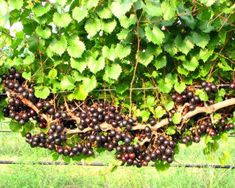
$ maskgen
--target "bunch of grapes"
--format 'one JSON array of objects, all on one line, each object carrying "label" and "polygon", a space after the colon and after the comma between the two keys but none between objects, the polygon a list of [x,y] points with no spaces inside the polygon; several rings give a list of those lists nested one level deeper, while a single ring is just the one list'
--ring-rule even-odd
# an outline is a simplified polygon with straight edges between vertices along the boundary
[{"label": "bunch of grapes", "polygon": [[[220,121],[212,123],[210,116],[204,115],[198,115],[193,119],[197,124],[188,123],[184,124],[174,125],[176,130],[174,134],[167,134],[167,126],[155,130],[155,127],[158,121],[152,116],[145,122],[140,123],[139,119],[130,117],[122,113],[120,106],[115,106],[105,101],[74,101],[68,102],[55,100],[52,94],[45,100],[38,99],[34,94],[33,84],[28,82],[13,68],[11,68],[9,74],[2,76],[3,84],[7,94],[8,104],[2,109],[4,116],[9,117],[19,122],[22,126],[32,120],[37,122],[33,131],[26,134],[26,141],[32,147],[41,147],[53,150],[61,155],[68,156],[72,158],[78,156],[89,156],[94,155],[96,148],[102,148],[107,150],[116,152],[116,158],[122,161],[123,164],[134,165],[138,167],[147,166],[150,161],[155,161],[160,160],[171,164],[174,160],[175,148],[178,143],[188,144],[192,141],[198,143],[202,135],[207,134],[213,137],[220,133],[234,128],[234,124],[225,120],[232,117],[230,111],[219,111],[222,117]],[[171,98],[175,101],[175,107],[167,116],[170,125],[172,125],[172,117],[178,110],[178,108],[188,104],[182,112],[183,114],[194,110],[198,107],[204,106],[204,102],[195,93],[195,89],[186,89],[182,94],[174,93]],[[203,82],[201,86],[206,92],[217,93],[218,87],[211,83]],[[234,89],[233,84],[231,84],[229,89]],[[210,100],[209,105],[214,103],[214,100]]]}]

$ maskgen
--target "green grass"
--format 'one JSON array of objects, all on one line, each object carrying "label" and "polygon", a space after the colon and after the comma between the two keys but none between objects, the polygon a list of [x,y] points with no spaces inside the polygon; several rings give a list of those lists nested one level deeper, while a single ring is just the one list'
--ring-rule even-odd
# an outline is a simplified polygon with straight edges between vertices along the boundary
[{"label": "green grass", "polygon": [[[235,187],[235,170],[227,169],[217,169],[209,168],[205,169],[187,168],[178,168],[172,167],[165,171],[158,171],[152,167],[137,168],[133,167],[118,167],[115,171],[111,172],[109,167],[91,167],[71,165],[63,166],[51,166],[29,165],[0,165],[0,188],[23,187],[28,188],[32,187],[47,188],[57,188],[64,187],[68,188],[83,187],[136,187],[162,187],[167,188],[210,187],[229,187]],[[53,161],[49,151],[42,149],[32,149],[18,133],[0,133],[0,160],[31,161]],[[211,154],[210,158],[204,155],[202,151],[205,146],[203,141],[199,144],[194,144],[190,147],[180,146],[180,152],[175,156],[176,162],[174,163],[189,163],[218,164],[222,152],[227,151],[231,153],[231,157],[227,162],[227,164],[235,164],[235,138],[229,138],[227,142],[223,141],[220,142],[220,147],[216,153]],[[98,156],[93,160],[100,162],[113,163],[113,155],[105,153]]]},{"label": "green grass", "polygon": [[139,169],[132,167],[121,167],[111,173],[106,167],[91,167],[69,166],[41,166],[19,165],[11,165],[6,167],[1,167],[0,174],[1,179],[0,183],[0,187],[73,187],[173,187],[219,187],[234,187],[235,185],[234,179],[235,175],[235,171],[233,170],[198,169],[172,168],[163,172],[157,172],[154,168],[148,167]]}]

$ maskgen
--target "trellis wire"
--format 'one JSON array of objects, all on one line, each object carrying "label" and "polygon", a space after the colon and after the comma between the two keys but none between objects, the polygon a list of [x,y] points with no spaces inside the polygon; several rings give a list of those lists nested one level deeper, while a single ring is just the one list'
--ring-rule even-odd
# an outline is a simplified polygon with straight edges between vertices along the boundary
[{"label": "trellis wire", "polygon": [[[6,160],[0,160],[0,164],[5,165],[46,165],[50,166],[54,165],[58,166],[73,165],[82,166],[86,166],[99,167],[97,166],[106,167],[110,165],[106,164],[105,164],[101,162],[86,163],[84,162],[68,163],[64,162],[56,162],[42,161],[36,162],[32,161],[26,162],[22,162]],[[235,165],[228,165],[210,164],[171,164],[170,167],[174,167],[179,168],[177,167],[192,168],[207,168],[224,169],[235,169]],[[153,163],[152,165],[148,167],[155,167],[155,165]]]},{"label": "trellis wire", "polygon": [[[157,87],[141,87],[137,88],[129,88],[125,89],[128,91],[129,90],[137,91],[146,90],[156,90],[160,88]],[[119,89],[114,88],[110,88],[108,89],[105,88],[101,89],[96,89],[92,91],[99,92],[112,91],[116,91]],[[230,84],[220,84],[218,85],[216,86],[218,87],[229,87]],[[72,93],[72,91],[58,91],[60,92],[52,93],[50,94],[65,93]],[[192,87],[198,88],[202,88],[203,87],[199,85],[196,85]],[[8,95],[5,93],[4,93],[0,94],[0,95],[4,96]]]}]

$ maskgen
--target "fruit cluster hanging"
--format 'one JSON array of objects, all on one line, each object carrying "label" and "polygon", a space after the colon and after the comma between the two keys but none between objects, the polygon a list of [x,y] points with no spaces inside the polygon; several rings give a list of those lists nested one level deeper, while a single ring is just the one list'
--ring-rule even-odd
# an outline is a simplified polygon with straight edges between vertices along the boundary
[{"label": "fruit cluster hanging", "polygon": [[[151,161],[161,160],[170,163],[174,161],[175,148],[178,143],[186,144],[190,142],[199,142],[202,135],[207,134],[213,137],[220,133],[234,128],[234,124],[228,120],[232,117],[233,108],[235,105],[234,91],[235,87],[234,83],[218,86],[214,84],[203,82],[201,86],[206,92],[211,93],[211,96],[218,91],[219,87],[225,87],[228,93],[222,102],[216,103],[211,99],[207,102],[203,102],[195,93],[195,87],[188,87],[182,94],[174,93],[171,98],[175,101],[175,107],[165,115],[162,119],[158,120],[151,116],[147,122],[139,122],[137,118],[129,117],[121,112],[121,107],[113,105],[105,101],[76,101],[60,103],[53,98],[53,95],[44,100],[35,97],[34,92],[33,85],[25,80],[13,67],[8,74],[2,76],[2,82],[8,98],[8,104],[3,110],[4,115],[18,121],[23,127],[28,121],[35,120],[37,123],[33,132],[25,134],[26,140],[32,147],[41,147],[53,150],[62,155],[72,157],[83,155],[84,156],[90,156],[94,154],[95,148],[103,148],[109,151],[115,150],[117,159],[121,160],[123,164],[134,165],[138,167],[145,166]],[[180,111],[182,118],[180,123],[175,126],[172,122],[172,116]],[[212,121],[210,114],[216,111],[222,116],[218,121]],[[175,127],[175,134],[167,134],[167,129],[170,125]],[[193,120],[194,123],[189,122]]]}]

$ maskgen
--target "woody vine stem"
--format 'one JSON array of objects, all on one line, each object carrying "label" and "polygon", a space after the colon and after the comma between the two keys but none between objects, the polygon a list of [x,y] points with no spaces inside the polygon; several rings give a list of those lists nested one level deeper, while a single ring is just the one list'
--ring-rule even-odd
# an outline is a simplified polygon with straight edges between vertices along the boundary
[{"label": "woody vine stem", "polygon": [[[212,105],[202,107],[198,107],[194,110],[189,112],[182,116],[182,120],[181,123],[185,123],[191,118],[197,115],[202,113],[211,114],[221,109],[235,105],[235,98],[232,98],[216,103]],[[21,99],[22,103],[31,108],[38,114],[40,114],[47,122],[50,125],[51,121],[49,117],[42,113],[40,113],[40,111],[32,102],[25,98],[21,95],[17,94],[17,97]],[[158,122],[153,126],[150,127],[152,131],[156,131],[160,128],[161,128],[170,124],[168,118],[164,118]],[[99,125],[102,131],[115,130],[118,132],[121,130],[119,128],[115,128],[110,124],[109,124],[105,122]],[[84,133],[92,130],[93,129],[89,127],[82,130],[78,129],[78,128],[71,130],[65,130],[66,134],[73,134]],[[131,130],[144,130],[147,125],[148,124],[144,124],[138,123],[138,124],[132,127]],[[66,106],[66,107],[72,120],[73,119],[79,123],[80,119],[74,115],[67,105]],[[14,93],[10,93],[10,96],[16,96],[16,94]]]}]

